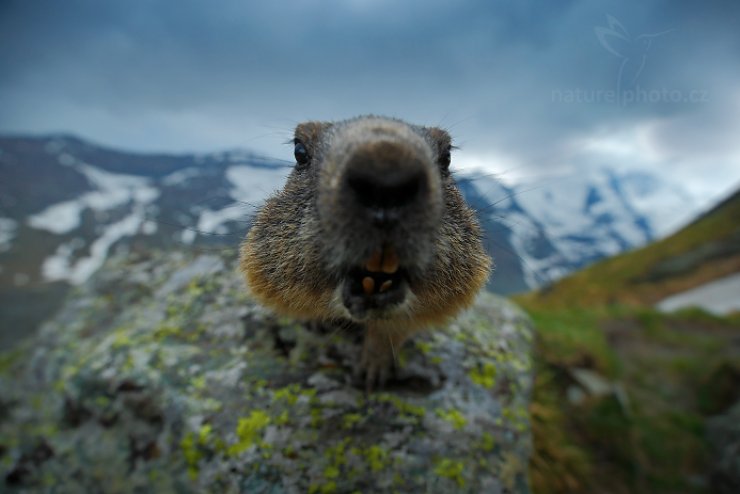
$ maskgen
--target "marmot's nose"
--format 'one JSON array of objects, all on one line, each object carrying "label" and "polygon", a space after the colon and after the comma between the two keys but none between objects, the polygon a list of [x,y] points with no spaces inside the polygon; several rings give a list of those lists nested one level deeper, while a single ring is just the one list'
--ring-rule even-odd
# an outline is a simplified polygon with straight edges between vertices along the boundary
[{"label": "marmot's nose", "polygon": [[369,174],[362,171],[349,172],[347,182],[355,196],[358,203],[367,208],[390,208],[401,207],[414,201],[419,193],[424,179],[424,173],[416,171],[409,173],[394,173],[387,175],[379,175]]},{"label": "marmot's nose", "polygon": [[356,150],[348,161],[346,172],[346,184],[356,204],[367,211],[375,226],[392,226],[399,218],[405,208],[422,203],[428,192],[428,167],[417,155],[414,151],[392,142],[377,142]]}]

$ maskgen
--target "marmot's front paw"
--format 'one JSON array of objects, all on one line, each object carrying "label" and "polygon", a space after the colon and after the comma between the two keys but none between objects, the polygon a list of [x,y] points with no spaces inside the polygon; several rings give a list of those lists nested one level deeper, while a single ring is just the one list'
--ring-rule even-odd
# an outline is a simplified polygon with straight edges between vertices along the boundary
[{"label": "marmot's front paw", "polygon": [[395,372],[395,360],[392,352],[378,351],[375,349],[368,349],[367,339],[363,348],[361,361],[355,366],[354,375],[355,381],[362,385],[364,384],[365,390],[369,393],[373,391],[382,389]]},{"label": "marmot's front paw", "polygon": [[398,353],[407,335],[400,332],[384,330],[370,327],[366,330],[360,363],[355,368],[355,379],[361,382],[364,378],[364,385],[367,392],[382,388],[395,373],[398,362]]}]

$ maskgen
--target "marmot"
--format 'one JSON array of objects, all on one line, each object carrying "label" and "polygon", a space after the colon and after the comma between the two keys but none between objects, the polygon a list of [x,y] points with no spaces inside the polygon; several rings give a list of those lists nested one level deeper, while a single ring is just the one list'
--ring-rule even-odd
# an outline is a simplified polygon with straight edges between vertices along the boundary
[{"label": "marmot", "polygon": [[415,331],[444,322],[470,304],[489,276],[492,261],[483,248],[479,224],[472,210],[465,203],[450,172],[451,136],[442,129],[408,124],[400,120],[374,116],[365,116],[339,122],[305,122],[296,127],[293,141],[296,164],[283,189],[270,197],[258,212],[241,248],[240,265],[255,298],[278,313],[309,321],[340,324],[350,321],[366,328],[361,365],[368,389],[384,382],[394,363],[396,350]]}]

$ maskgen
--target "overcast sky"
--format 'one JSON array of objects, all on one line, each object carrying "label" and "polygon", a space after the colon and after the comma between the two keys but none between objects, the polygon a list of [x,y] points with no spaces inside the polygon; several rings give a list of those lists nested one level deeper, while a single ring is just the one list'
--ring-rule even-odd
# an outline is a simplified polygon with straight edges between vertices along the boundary
[{"label": "overcast sky", "polygon": [[0,133],[72,133],[105,145],[140,151],[209,151],[244,147],[272,157],[291,159],[291,149],[284,145],[296,123],[308,119],[341,119],[359,114],[376,113],[448,128],[462,148],[455,157],[458,166],[498,172],[508,181],[605,165],[648,170],[681,183],[695,195],[709,202],[740,185],[740,2],[732,0],[578,1],[359,0],[254,2],[174,0],[84,1],[0,0]]}]

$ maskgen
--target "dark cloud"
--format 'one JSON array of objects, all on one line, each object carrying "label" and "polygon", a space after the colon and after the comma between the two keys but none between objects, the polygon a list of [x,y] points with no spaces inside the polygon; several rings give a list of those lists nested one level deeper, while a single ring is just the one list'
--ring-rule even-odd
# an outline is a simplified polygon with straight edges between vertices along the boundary
[{"label": "dark cloud", "polygon": [[[392,114],[420,122],[451,126],[470,152],[504,154],[528,167],[553,166],[567,158],[573,141],[658,122],[652,135],[658,148],[680,140],[682,152],[698,160],[708,139],[685,139],[694,127],[719,148],[738,154],[726,121],[738,111],[739,3],[730,0],[633,2],[584,0],[563,2],[463,1],[434,0],[409,2],[359,0],[318,2],[168,1],[124,2],[15,0],[0,2],[0,130],[35,131],[67,130],[119,146],[147,149],[211,149],[223,146],[255,146],[269,153],[278,153],[275,143],[283,141],[294,123],[307,118],[337,119],[360,113]],[[636,101],[613,101],[607,93],[631,91]],[[607,43],[596,35],[599,28],[613,31]]]}]

